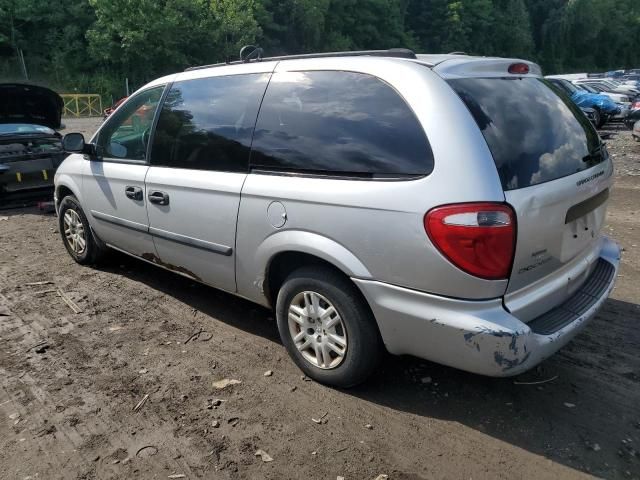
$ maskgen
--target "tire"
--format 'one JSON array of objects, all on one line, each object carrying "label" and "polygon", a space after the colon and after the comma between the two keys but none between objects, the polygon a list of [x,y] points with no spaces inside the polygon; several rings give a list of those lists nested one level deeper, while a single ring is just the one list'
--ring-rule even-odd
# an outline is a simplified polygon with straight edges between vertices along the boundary
[{"label": "tire", "polygon": [[[337,387],[346,388],[363,382],[376,369],[382,354],[382,344],[376,322],[368,306],[355,286],[343,276],[327,268],[315,266],[301,268],[290,274],[278,292],[276,306],[276,318],[281,339],[289,354],[300,369],[309,377],[321,383]],[[306,315],[316,307],[319,315]],[[305,305],[312,305],[308,310]]]},{"label": "tire", "polygon": [[[107,248],[100,240],[96,238],[80,205],[76,197],[72,195],[68,195],[62,199],[59,209],[58,219],[59,229],[62,239],[64,245],[71,257],[78,263],[84,265],[90,265],[98,263],[106,254]],[[84,240],[84,246],[81,244]]]},{"label": "tire", "polygon": [[594,122],[597,129],[601,128],[604,126],[605,122],[604,116],[602,115],[598,109],[594,109]]}]

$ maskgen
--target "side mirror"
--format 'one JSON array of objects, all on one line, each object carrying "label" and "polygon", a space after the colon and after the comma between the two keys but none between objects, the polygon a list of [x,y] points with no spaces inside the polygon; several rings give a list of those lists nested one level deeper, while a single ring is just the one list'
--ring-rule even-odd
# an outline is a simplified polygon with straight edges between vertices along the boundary
[{"label": "side mirror", "polygon": [[80,153],[88,155],[93,159],[97,158],[97,154],[95,145],[90,143],[88,145],[85,141],[83,134],[79,133],[68,133],[63,137],[62,142],[62,146],[64,151],[68,153]]},{"label": "side mirror", "polygon": [[65,152],[74,153],[85,153],[85,140],[83,134],[79,133],[68,133],[63,137],[62,141],[62,145]]}]

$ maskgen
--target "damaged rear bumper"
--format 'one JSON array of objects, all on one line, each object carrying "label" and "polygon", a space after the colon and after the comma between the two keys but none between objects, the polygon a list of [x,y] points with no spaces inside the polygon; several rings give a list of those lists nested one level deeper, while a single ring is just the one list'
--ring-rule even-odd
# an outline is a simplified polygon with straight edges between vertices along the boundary
[{"label": "damaged rear bumper", "polygon": [[374,281],[354,279],[371,306],[386,347],[392,354],[408,354],[471,372],[496,377],[516,375],[533,367],[560,349],[585,327],[606,300],[614,285],[620,261],[620,249],[615,242],[605,239],[598,259],[583,288],[566,301],[539,318],[527,323],[521,321],[506,310],[500,298],[484,301],[469,301],[442,297]]}]

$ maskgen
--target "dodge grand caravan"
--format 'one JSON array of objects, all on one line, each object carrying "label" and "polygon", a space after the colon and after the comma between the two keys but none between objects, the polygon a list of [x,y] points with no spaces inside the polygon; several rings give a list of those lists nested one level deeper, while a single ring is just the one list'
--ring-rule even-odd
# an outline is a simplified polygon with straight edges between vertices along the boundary
[{"label": "dodge grand caravan", "polygon": [[408,354],[487,376],[510,376],[528,370],[561,348],[593,318],[613,287],[619,263],[620,247],[601,234],[613,170],[607,149],[586,117],[565,94],[548,84],[537,65],[523,60],[452,55],[416,55],[409,51],[373,51],[272,58],[195,68],[148,83],[118,107],[88,143],[80,134],[68,134],[63,142],[70,155],[56,173],[56,203],[62,239],[70,255],[81,265],[96,262],[110,247],[274,309],[282,341],[296,364],[309,376],[323,383],[346,387],[362,381],[375,369],[383,348],[394,354]]}]

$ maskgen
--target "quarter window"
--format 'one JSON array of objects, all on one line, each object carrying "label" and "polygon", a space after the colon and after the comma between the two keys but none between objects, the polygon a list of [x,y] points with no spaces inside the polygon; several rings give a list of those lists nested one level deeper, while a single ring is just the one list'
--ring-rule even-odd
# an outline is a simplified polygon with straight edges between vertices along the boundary
[{"label": "quarter window", "polygon": [[372,177],[422,175],[430,173],[433,168],[433,155],[425,134],[412,111],[394,89],[379,79],[363,73],[327,71],[284,72],[273,75],[260,110],[253,141],[251,164],[253,168],[273,170]]},{"label": "quarter window", "polygon": [[248,74],[242,75],[213,77],[176,82],[167,95],[161,110],[154,137],[151,161],[152,165],[180,168],[237,172],[248,172],[248,166],[251,138],[260,102],[269,78],[269,74]]},{"label": "quarter window", "polygon": [[139,93],[129,99],[109,118],[99,134],[97,144],[102,153],[102,157],[119,159],[144,161],[146,157],[146,152],[154,116],[163,91],[164,86],[149,89]]}]

